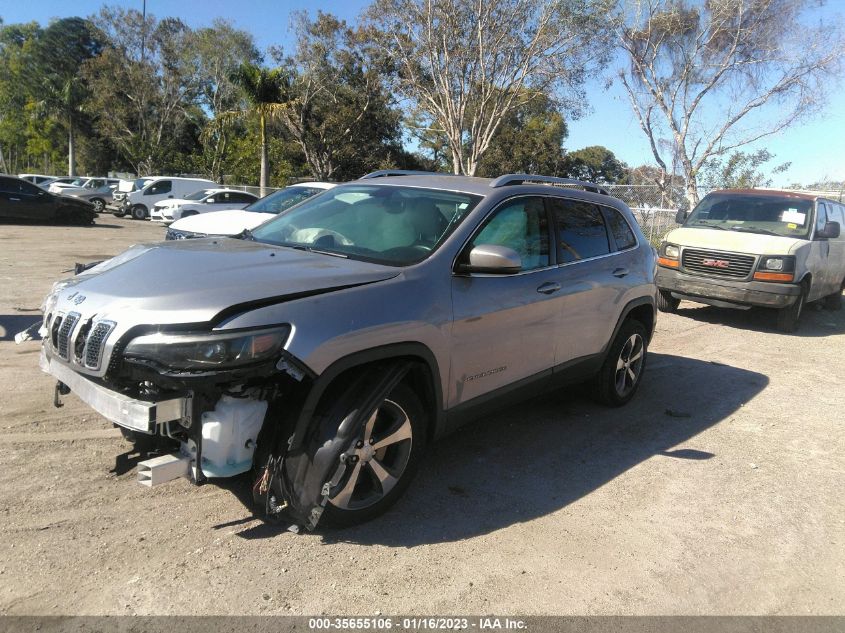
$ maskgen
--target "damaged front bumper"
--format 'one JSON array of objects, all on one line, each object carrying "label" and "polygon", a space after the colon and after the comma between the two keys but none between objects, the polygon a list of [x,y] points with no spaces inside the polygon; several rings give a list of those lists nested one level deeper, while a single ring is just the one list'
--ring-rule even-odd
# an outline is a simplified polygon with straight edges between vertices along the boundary
[{"label": "damaged front bumper", "polygon": [[126,429],[151,435],[156,433],[158,425],[189,418],[191,402],[189,397],[172,398],[158,401],[147,401],[133,398],[113,391],[86,378],[63,365],[48,358],[42,349],[40,364],[42,370],[54,377],[93,409],[110,421]]}]

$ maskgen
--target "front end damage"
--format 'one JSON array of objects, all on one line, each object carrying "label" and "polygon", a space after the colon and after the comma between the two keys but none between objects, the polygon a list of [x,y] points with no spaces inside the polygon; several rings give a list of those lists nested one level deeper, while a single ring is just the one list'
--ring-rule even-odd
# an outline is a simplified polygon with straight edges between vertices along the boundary
[{"label": "front end damage", "polygon": [[[257,510],[266,519],[315,529],[327,503],[337,491],[350,460],[348,449],[380,404],[403,378],[411,365],[403,361],[383,361],[369,367],[363,374],[331,386],[283,349],[281,344],[262,360],[241,366],[214,369],[169,367],[143,356],[143,345],[116,343],[104,372],[79,372],[94,355],[91,351],[101,321],[73,322],[67,313],[48,311],[40,330],[42,337],[41,369],[56,379],[54,402],[61,407],[61,397],[71,392],[121,429],[124,435],[161,455],[139,465],[139,482],[152,486],[185,475],[198,485],[210,479],[240,476],[253,477],[253,495]],[[137,330],[128,340],[145,342],[172,335]],[[267,336],[267,329],[240,334],[241,338]],[[173,339],[183,340],[191,337],[177,332]]]}]

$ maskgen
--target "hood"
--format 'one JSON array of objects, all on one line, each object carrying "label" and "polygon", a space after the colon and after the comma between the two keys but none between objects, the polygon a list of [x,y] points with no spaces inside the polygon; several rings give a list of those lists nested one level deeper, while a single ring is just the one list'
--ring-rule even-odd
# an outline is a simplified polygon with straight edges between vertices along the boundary
[{"label": "hood", "polygon": [[790,237],[775,236],[762,234],[703,228],[682,228],[671,231],[663,240],[682,246],[761,255],[783,255],[791,253],[791,249],[806,240]]},{"label": "hood", "polygon": [[164,200],[157,202],[153,205],[155,209],[156,208],[162,208],[179,206],[192,203],[193,202],[198,202],[185,199],[173,198],[169,198]]},{"label": "hood", "polygon": [[281,302],[290,297],[380,281],[397,276],[400,272],[395,268],[287,248],[227,238],[175,241],[135,246],[116,257],[106,261],[73,278],[59,292],[55,306],[59,310],[81,312],[83,316],[114,320],[124,326],[130,321],[134,324],[204,323],[235,306],[248,303],[267,304]]},{"label": "hood", "polygon": [[60,193],[52,194],[64,204],[71,206],[81,207],[87,209],[93,209],[93,205],[87,200],[75,195],[66,194],[64,191]]},{"label": "hood", "polygon": [[170,228],[182,231],[187,231],[209,235],[237,235],[245,229],[252,229],[269,220],[275,218],[275,214],[238,210],[224,210],[187,217],[179,220],[170,225]]}]

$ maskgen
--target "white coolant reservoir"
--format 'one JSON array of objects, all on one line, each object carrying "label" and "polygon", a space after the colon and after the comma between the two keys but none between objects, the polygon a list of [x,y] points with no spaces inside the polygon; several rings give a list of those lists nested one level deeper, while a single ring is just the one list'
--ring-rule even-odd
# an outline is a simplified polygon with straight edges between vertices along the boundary
[{"label": "white coolant reservoir", "polygon": [[201,468],[206,477],[228,477],[248,471],[251,467],[256,443],[267,409],[267,402],[248,398],[236,398],[224,395],[218,402],[214,410],[202,413],[202,427]]}]

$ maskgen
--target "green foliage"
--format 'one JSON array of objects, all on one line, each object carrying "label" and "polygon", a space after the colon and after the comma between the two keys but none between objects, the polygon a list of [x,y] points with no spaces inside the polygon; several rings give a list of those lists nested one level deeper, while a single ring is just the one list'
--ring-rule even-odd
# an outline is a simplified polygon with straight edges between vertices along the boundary
[{"label": "green foliage", "polygon": [[[715,158],[707,162],[698,177],[701,185],[709,189],[744,189],[771,186],[772,180],[760,169],[776,157],[764,148],[753,153],[734,151],[728,156]],[[768,169],[770,176],[782,173],[789,169],[791,163],[784,163]]]},{"label": "green foliage", "polygon": [[626,167],[624,163],[616,158],[612,151],[602,146],[591,146],[568,153],[565,158],[562,172],[564,176],[597,183],[610,184],[624,182],[626,175]]}]

